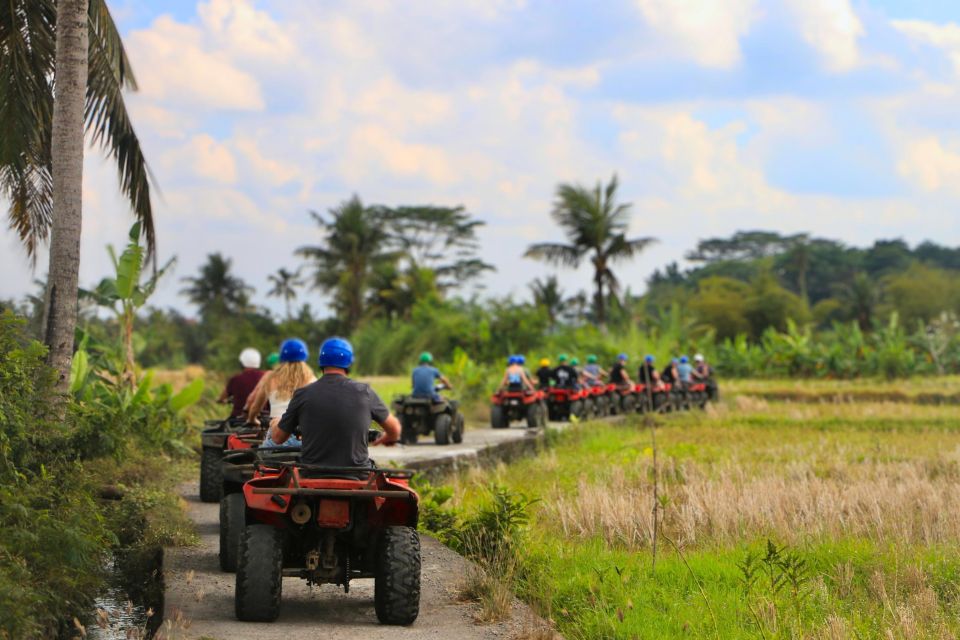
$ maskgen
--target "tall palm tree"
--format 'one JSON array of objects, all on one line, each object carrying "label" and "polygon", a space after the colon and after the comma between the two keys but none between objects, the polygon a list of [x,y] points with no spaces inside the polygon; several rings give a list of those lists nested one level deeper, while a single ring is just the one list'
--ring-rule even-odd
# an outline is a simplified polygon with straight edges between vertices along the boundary
[{"label": "tall palm tree", "polygon": [[589,258],[594,270],[594,303],[597,322],[603,328],[606,323],[607,296],[616,296],[619,290],[619,283],[610,267],[616,262],[632,258],[654,242],[654,237],[627,239],[626,234],[632,205],[616,203],[617,178],[615,174],[606,187],[599,182],[592,190],[580,185],[562,183],[558,186],[552,216],[557,223],[566,233],[569,243],[540,243],[529,246],[524,256],[563,266],[577,268],[584,258]]},{"label": "tall palm tree", "polygon": [[49,346],[48,361],[59,373],[58,388],[65,391],[69,385],[77,310],[79,258],[82,209],[83,131],[84,97],[88,68],[87,0],[58,0],[55,64],[55,88],[51,132],[51,154],[52,224],[48,286],[49,312],[45,338]]},{"label": "tall palm tree", "polygon": [[284,268],[280,268],[276,273],[268,275],[268,280],[273,286],[271,290],[266,294],[270,297],[275,297],[282,298],[285,303],[287,321],[291,319],[291,302],[297,297],[297,293],[296,289],[304,285],[304,281],[300,278],[300,268],[293,272],[288,271]]},{"label": "tall palm tree", "polygon": [[390,238],[379,209],[364,206],[358,196],[354,195],[351,199],[329,211],[329,219],[316,212],[310,212],[324,234],[323,245],[300,247],[296,253],[311,262],[314,269],[314,287],[334,295],[334,303],[346,332],[350,332],[357,327],[365,312],[365,297],[373,274],[378,265],[394,259],[395,255],[386,251]]},{"label": "tall palm tree", "polygon": [[186,277],[181,280],[189,285],[180,291],[192,302],[199,307],[201,315],[205,321],[234,313],[242,312],[249,305],[249,295],[254,290],[240,278],[231,273],[232,260],[223,257],[219,252],[208,255],[206,263],[201,266],[200,273],[197,277]]},{"label": "tall palm tree", "polygon": [[565,299],[563,290],[560,288],[558,280],[556,276],[552,275],[544,279],[537,278],[528,285],[535,305],[543,309],[547,314],[549,322],[549,328],[553,329],[556,325],[559,316],[563,308]]},{"label": "tall palm tree", "polygon": [[9,201],[10,227],[17,232],[31,262],[35,262],[37,247],[50,237],[50,262],[45,314],[44,338],[50,348],[48,360],[60,373],[60,389],[66,388],[71,363],[77,307],[84,129],[118,164],[121,187],[141,224],[150,252],[154,250],[155,242],[148,170],[123,101],[122,89],[136,87],[122,42],[104,0],[10,0],[0,4],[0,120],[4,128],[0,140],[0,194]]}]

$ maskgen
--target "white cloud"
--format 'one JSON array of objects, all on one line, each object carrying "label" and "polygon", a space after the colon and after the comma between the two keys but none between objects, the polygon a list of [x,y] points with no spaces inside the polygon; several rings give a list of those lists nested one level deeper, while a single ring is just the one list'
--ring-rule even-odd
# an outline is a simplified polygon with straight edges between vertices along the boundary
[{"label": "white cloud", "polygon": [[922,20],[892,20],[892,25],[913,40],[939,48],[946,54],[954,66],[955,70],[960,74],[960,25],[955,23],[939,24]]},{"label": "white cloud", "polygon": [[237,179],[237,167],[232,152],[224,145],[219,143],[208,134],[202,133],[193,136],[183,145],[171,149],[161,156],[161,165],[164,169],[164,176],[171,178],[197,178],[221,184],[234,184]]},{"label": "white cloud", "polygon": [[748,33],[756,15],[755,0],[635,0],[649,25],[668,38],[667,44],[678,47],[684,55],[691,58],[699,64],[710,68],[729,69],[737,65],[742,60],[739,39]]},{"label": "white cloud", "polygon": [[931,192],[946,190],[956,195],[960,195],[960,153],[946,149],[937,137],[928,136],[908,143],[897,166],[899,173],[925,191]]},{"label": "white cloud", "polygon": [[838,73],[850,71],[862,62],[857,40],[865,34],[864,27],[848,0],[787,0],[788,5],[797,19],[800,32],[805,41],[818,53],[824,65],[829,71]]},{"label": "white cloud", "polygon": [[261,110],[265,105],[257,80],[220,52],[206,50],[206,33],[197,27],[176,22],[168,16],[161,16],[154,21],[150,28],[132,32],[125,40],[134,68],[140,71],[137,76],[142,97],[165,104],[213,110],[218,109]]}]

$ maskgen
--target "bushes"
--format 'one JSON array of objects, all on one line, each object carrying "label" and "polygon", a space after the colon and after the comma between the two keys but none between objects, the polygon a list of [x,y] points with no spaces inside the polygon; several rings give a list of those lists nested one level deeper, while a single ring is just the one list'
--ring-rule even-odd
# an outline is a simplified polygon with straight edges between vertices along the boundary
[{"label": "bushes", "polygon": [[[70,619],[91,610],[93,599],[104,578],[102,570],[111,550],[119,544],[134,544],[183,535],[170,526],[175,521],[165,516],[163,526],[151,527],[150,518],[171,513],[169,501],[156,491],[137,485],[126,488],[130,499],[106,504],[96,498],[103,484],[123,481],[127,464],[140,466],[139,455],[156,460],[165,451],[175,451],[186,426],[178,411],[193,398],[190,393],[173,395],[167,390],[150,390],[149,379],[123,392],[105,373],[83,369],[91,361],[81,354],[74,371],[86,379],[75,387],[82,400],[67,399],[66,418],[61,420],[53,411],[55,372],[44,364],[46,348],[26,338],[22,321],[5,311],[0,317],[0,532],[0,638],[54,637]],[[170,469],[169,458],[148,478],[130,479],[133,485],[157,483]]]}]

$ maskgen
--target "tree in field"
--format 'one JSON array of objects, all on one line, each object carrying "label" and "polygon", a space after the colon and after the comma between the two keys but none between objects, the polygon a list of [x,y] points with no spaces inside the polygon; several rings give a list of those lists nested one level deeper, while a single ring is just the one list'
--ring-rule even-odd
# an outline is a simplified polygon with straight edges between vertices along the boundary
[{"label": "tree in field", "polygon": [[205,321],[245,311],[249,304],[249,295],[254,290],[237,276],[231,273],[232,260],[223,257],[219,252],[208,255],[206,264],[202,265],[198,277],[186,277],[181,280],[188,285],[180,292],[199,308],[201,315]]},{"label": "tree in field", "polygon": [[60,388],[65,388],[70,367],[77,307],[84,128],[118,165],[121,186],[143,228],[150,250],[155,246],[147,167],[122,98],[123,88],[136,89],[120,36],[103,0],[11,0],[0,4],[0,122],[4,123],[0,143],[0,192],[10,203],[8,218],[32,262],[39,246],[50,237],[50,263],[46,301],[44,338],[50,348],[48,360],[60,373]]},{"label": "tree in field", "polygon": [[808,234],[799,234],[790,239],[786,255],[787,265],[789,270],[795,277],[797,286],[797,290],[802,300],[805,304],[809,304],[809,299],[807,281],[807,276],[810,270],[811,258],[811,246]]},{"label": "tree in field", "polygon": [[495,268],[477,257],[480,246],[475,231],[485,223],[474,218],[463,207],[413,206],[402,206],[392,209],[384,209],[383,214],[388,223],[392,242],[396,244],[414,268],[429,268],[435,273],[436,287],[442,291],[459,286],[478,277],[485,271],[491,271]]},{"label": "tree in field", "polygon": [[852,280],[839,288],[837,297],[846,311],[848,317],[855,319],[861,331],[870,331],[873,327],[875,315],[880,300],[879,289],[870,277],[865,272],[857,272]]},{"label": "tree in field", "polygon": [[266,293],[270,297],[277,297],[283,299],[285,303],[286,315],[287,320],[291,320],[291,302],[297,298],[297,288],[303,286],[304,282],[301,278],[299,269],[293,272],[291,272],[284,268],[280,268],[276,273],[268,275],[268,281],[272,284],[272,288]]},{"label": "tree in field", "polygon": [[309,261],[314,269],[313,282],[315,287],[333,295],[334,305],[345,332],[349,333],[357,327],[365,313],[365,297],[369,287],[371,277],[377,266],[396,258],[388,251],[390,236],[380,209],[365,206],[356,195],[329,212],[329,218],[312,211],[311,215],[323,231],[323,245],[299,247],[296,253]]},{"label": "tree in field", "polygon": [[590,260],[594,271],[594,305],[597,323],[605,328],[608,296],[616,296],[619,290],[619,283],[612,270],[613,263],[633,258],[656,240],[650,237],[629,239],[625,236],[629,223],[631,204],[616,203],[617,178],[615,174],[605,189],[600,182],[591,190],[583,186],[563,183],[558,186],[552,217],[566,233],[569,243],[541,243],[530,245],[524,256],[558,265],[576,268],[586,258]]},{"label": "tree in field", "polygon": [[559,282],[556,276],[551,275],[543,279],[537,278],[528,285],[532,295],[535,306],[543,309],[547,316],[550,330],[555,328],[564,306],[565,298],[563,290],[559,287]]}]

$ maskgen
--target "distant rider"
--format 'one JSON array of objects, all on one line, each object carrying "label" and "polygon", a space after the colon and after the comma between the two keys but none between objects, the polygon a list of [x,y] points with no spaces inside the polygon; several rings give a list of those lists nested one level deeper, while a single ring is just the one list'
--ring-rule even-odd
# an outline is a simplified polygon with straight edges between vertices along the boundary
[{"label": "distant rider", "polygon": [[705,357],[699,353],[694,356],[695,368],[694,372],[697,377],[706,384],[707,388],[708,398],[712,401],[717,401],[718,397],[718,386],[714,376],[714,372],[711,366],[706,362]]},{"label": "distant rider", "polygon": [[498,388],[498,392],[504,389],[511,391],[535,391],[535,386],[529,377],[523,365],[525,361],[524,356],[514,355],[508,356],[508,363],[503,377]]},{"label": "distant rider", "polygon": [[372,467],[368,454],[368,432],[372,420],[380,425],[385,432],[372,444],[389,446],[399,440],[401,429],[400,423],[369,385],[351,379],[347,376],[354,361],[353,349],[349,342],[341,338],[330,338],[323,343],[320,350],[319,362],[323,375],[319,380],[296,391],[276,429],[272,430],[273,442],[282,445],[298,427],[302,438],[301,463],[334,467]]},{"label": "distant rider", "polygon": [[627,354],[622,353],[618,355],[617,360],[611,368],[609,376],[610,381],[619,388],[633,387],[633,383],[627,372],[626,366],[628,359]]},{"label": "distant rider", "polygon": [[677,368],[678,366],[678,360],[674,357],[661,373],[661,381],[664,383],[673,385],[679,383],[679,376]]},{"label": "distant rider", "polygon": [[693,381],[693,368],[687,356],[682,355],[677,366],[677,375],[680,382],[684,387],[689,386]]},{"label": "distant rider", "polygon": [[[295,391],[318,380],[313,371],[307,364],[308,354],[307,345],[301,340],[294,338],[283,341],[278,355],[279,367],[265,375],[251,399],[248,409],[247,422],[254,422],[266,403],[269,402],[270,414],[270,427],[275,428],[290,402]],[[294,438],[285,443],[293,446],[299,446],[300,441]],[[268,447],[273,444],[268,434],[262,446]]]},{"label": "distant rider", "polygon": [[427,352],[423,352],[419,358],[419,365],[415,367],[412,373],[412,396],[415,398],[430,398],[434,402],[442,402],[443,398],[437,393],[435,386],[437,379],[447,388],[453,388],[450,383],[433,364],[433,357],[431,353]]},{"label": "distant rider", "polygon": [[593,354],[589,354],[586,359],[587,364],[583,368],[582,375],[585,385],[590,386],[601,386],[608,373],[598,363],[598,357]]},{"label": "distant rider", "polygon": [[258,350],[249,347],[242,350],[238,358],[244,370],[229,379],[223,391],[218,398],[218,403],[232,402],[232,407],[231,418],[242,418],[245,414],[245,407],[249,398],[265,373],[259,368],[261,364],[261,355]]},{"label": "distant rider", "polygon": [[578,373],[576,369],[569,364],[567,353],[558,355],[558,365],[553,372],[553,378],[558,388],[574,389],[578,388]]},{"label": "distant rider", "polygon": [[654,355],[647,355],[638,370],[638,379],[639,383],[647,386],[654,390],[658,390],[661,386],[659,374],[654,364],[655,360]]},{"label": "distant rider", "polygon": [[546,358],[542,358],[539,363],[540,366],[536,373],[540,390],[544,390],[550,388],[553,374],[553,369],[550,365],[550,360]]}]

